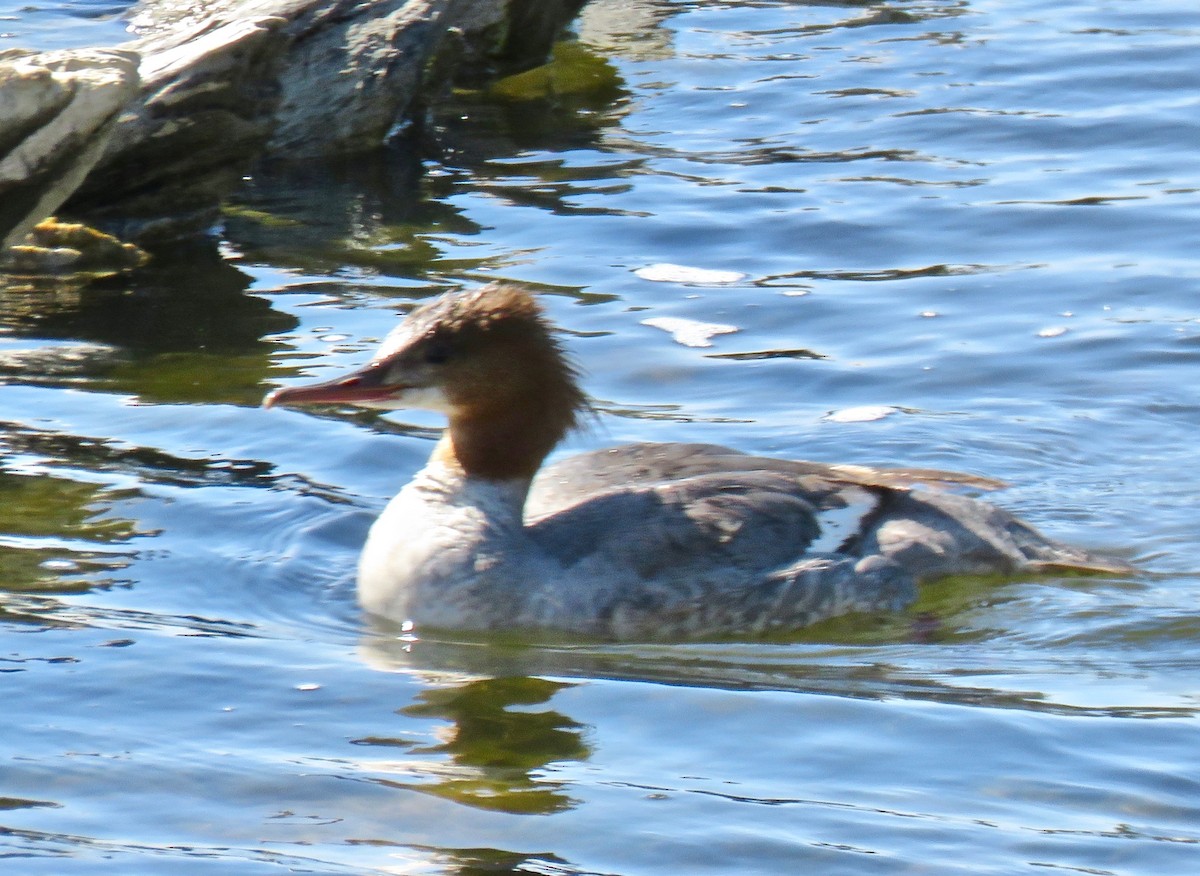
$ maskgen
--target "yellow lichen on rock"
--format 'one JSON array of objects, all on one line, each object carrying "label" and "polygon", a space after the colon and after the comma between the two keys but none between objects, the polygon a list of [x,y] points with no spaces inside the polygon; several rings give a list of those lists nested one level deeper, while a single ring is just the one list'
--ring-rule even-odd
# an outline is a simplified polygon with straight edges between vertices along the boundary
[{"label": "yellow lichen on rock", "polygon": [[27,280],[37,278],[84,281],[113,275],[140,267],[149,260],[149,255],[141,249],[83,224],[59,222],[55,219],[48,219],[36,225],[21,244],[10,247],[0,255],[0,274]]}]

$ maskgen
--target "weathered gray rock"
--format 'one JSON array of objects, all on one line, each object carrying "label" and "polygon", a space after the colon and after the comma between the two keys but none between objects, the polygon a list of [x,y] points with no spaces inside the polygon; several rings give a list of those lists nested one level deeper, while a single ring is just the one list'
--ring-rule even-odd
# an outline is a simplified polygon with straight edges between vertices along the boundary
[{"label": "weathered gray rock", "polygon": [[[220,199],[235,188],[254,160],[264,157],[293,160],[340,156],[377,148],[415,109],[431,75],[446,79],[464,64],[508,71],[545,56],[560,28],[578,11],[582,0],[145,0],[132,15],[139,38],[111,57],[124,59],[124,90],[84,143],[79,162],[61,173],[53,197],[28,199],[19,222],[9,218],[7,198],[0,198],[0,234],[24,229],[48,215],[75,188],[63,210],[122,238],[147,243],[201,233],[217,219]],[[0,119],[10,87],[31,95],[42,87],[41,97],[21,98],[31,107],[57,105],[53,89],[24,75],[12,84],[0,79]],[[0,134],[0,156],[4,156],[9,132],[7,124]],[[22,175],[15,169],[8,179],[15,183]],[[128,68],[137,58],[137,74]]]},{"label": "weathered gray rock", "polygon": [[0,53],[0,178],[0,251],[22,240],[31,228],[62,205],[100,158],[113,131],[119,113],[137,92],[136,56],[129,52],[96,51],[33,53],[16,50]]},{"label": "weathered gray rock", "polygon": [[[409,108],[421,89],[423,72],[452,25],[449,0],[379,0],[367,5],[354,0],[340,0],[334,3],[322,3],[292,24],[290,50],[279,72],[280,99],[267,149],[271,156],[298,158],[355,152],[378,147]],[[491,11],[494,24],[503,18],[504,5],[498,0],[483,0],[470,5]]]},{"label": "weathered gray rock", "polygon": [[219,199],[233,188],[265,145],[278,98],[277,72],[288,41],[280,17],[264,14],[241,17],[208,17],[197,23],[187,21],[128,45],[140,55],[141,90],[126,107],[102,158],[65,208],[71,214],[124,239],[156,241],[201,233],[215,221]]}]

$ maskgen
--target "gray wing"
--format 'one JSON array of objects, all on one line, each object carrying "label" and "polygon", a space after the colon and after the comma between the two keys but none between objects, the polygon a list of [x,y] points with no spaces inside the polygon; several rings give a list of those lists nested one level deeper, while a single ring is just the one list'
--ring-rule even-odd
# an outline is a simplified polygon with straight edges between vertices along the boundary
[{"label": "gray wing", "polygon": [[593,495],[627,487],[671,483],[701,475],[742,475],[753,472],[773,472],[799,478],[812,476],[848,485],[902,488],[921,485],[937,488],[969,488],[977,490],[992,490],[1005,486],[1002,482],[969,474],[917,468],[879,468],[782,459],[750,455],[718,445],[693,443],[646,443],[631,444],[575,455],[548,466],[536,478],[527,503],[527,512],[531,519],[567,507]]},{"label": "gray wing", "polygon": [[737,474],[703,474],[667,483],[635,484],[586,496],[587,500],[530,520],[527,529],[544,550],[568,566],[599,553],[628,568],[636,568],[644,578],[659,574],[665,565],[678,566],[690,562],[712,565],[722,564],[745,569],[772,569],[802,555],[820,534],[817,509],[812,497],[790,478],[770,472],[752,472]]},{"label": "gray wing", "polygon": [[1002,509],[976,499],[947,492],[944,487],[996,488],[1001,483],[972,475],[917,469],[876,469],[750,456],[717,445],[640,443],[579,455],[550,466],[534,483],[526,508],[532,531],[547,551],[563,559],[602,551],[625,555],[649,569],[659,557],[694,557],[699,565],[719,557],[739,567],[767,574],[789,568],[815,553],[858,561],[875,557],[894,562],[919,581],[954,574],[1010,574],[1017,571],[1062,568],[1125,573],[1130,567],[1118,560],[1096,556],[1051,540]]},{"label": "gray wing", "polygon": [[915,597],[913,577],[898,565],[881,558],[864,563],[837,550],[859,537],[858,522],[879,506],[881,499],[871,491],[766,471],[702,474],[669,483],[629,486],[590,496],[588,500],[530,521],[526,532],[575,578],[570,615],[598,619],[582,631],[621,638],[672,637],[795,629],[847,611],[902,608]]}]

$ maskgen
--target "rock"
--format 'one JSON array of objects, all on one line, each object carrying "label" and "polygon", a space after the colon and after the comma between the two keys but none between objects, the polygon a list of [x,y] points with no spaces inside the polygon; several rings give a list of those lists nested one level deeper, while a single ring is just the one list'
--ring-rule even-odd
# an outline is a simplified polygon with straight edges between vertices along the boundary
[{"label": "rock", "polygon": [[[5,80],[0,72],[0,156],[4,156],[14,131],[41,130],[47,114],[81,111],[61,93],[81,91],[101,58],[108,58],[114,83],[105,91],[99,78],[91,87],[109,99],[101,108],[98,94],[83,103],[92,109],[93,124],[63,121],[61,137],[78,130],[71,146],[53,151],[58,158],[73,157],[69,170],[61,167],[51,196],[45,181],[55,175],[41,172],[39,194],[12,198],[3,186],[29,186],[28,160],[0,158],[0,231],[9,245],[64,201],[64,211],[121,238],[149,245],[205,233],[218,220],[220,199],[234,189],[257,159],[305,160],[349,155],[380,147],[397,127],[417,112],[431,76],[447,80],[465,66],[507,72],[541,61],[561,27],[581,8],[583,0],[147,0],[142,0],[131,17],[139,38],[118,52],[52,53],[63,58],[92,59],[74,73],[81,83],[49,81],[66,75],[67,61],[38,61],[48,72],[38,75],[24,69]],[[9,103],[23,107],[30,121],[9,126]]]},{"label": "rock", "polygon": [[[344,0],[331,4],[321,4],[315,14],[295,22],[292,48],[279,75],[281,95],[267,149],[267,155],[289,159],[359,152],[380,146],[420,93],[424,71],[450,25],[446,0],[378,0],[370,4]],[[490,0],[473,4],[502,19],[503,4]]]},{"label": "rock", "polygon": [[0,250],[21,240],[27,232],[68,198],[99,159],[110,138],[121,109],[132,99],[137,89],[136,55],[128,52],[90,50],[35,53],[16,50],[0,53],[0,196]]},{"label": "rock", "polygon": [[[505,0],[218,0],[201,0],[189,6],[174,0],[143,0],[131,19],[142,37],[130,46],[142,56],[142,92],[123,119],[103,159],[68,206],[73,213],[121,237],[148,243],[203,232],[218,218],[219,197],[233,189],[256,158],[296,160],[342,156],[380,147],[415,105],[426,84],[425,77],[445,39],[476,47],[457,56],[461,64],[494,54],[514,53],[506,26],[511,5]],[[558,21],[555,34],[580,5],[580,0],[511,0],[513,9],[554,8],[541,19]],[[549,37],[541,47],[543,57],[551,47]],[[526,35],[521,51],[530,51]]]},{"label": "rock", "polygon": [[101,160],[65,207],[71,214],[121,238],[151,243],[205,233],[218,218],[219,199],[236,185],[265,144],[278,97],[277,69],[288,42],[280,16],[264,14],[243,17],[207,16],[198,23],[187,21],[129,44],[140,56],[141,89],[125,110]]},{"label": "rock", "polygon": [[135,246],[81,224],[45,220],[34,227],[21,243],[11,246],[0,255],[0,272],[7,276],[11,285],[13,279],[27,280],[41,278],[57,281],[82,283],[141,267],[149,260],[148,254]]}]

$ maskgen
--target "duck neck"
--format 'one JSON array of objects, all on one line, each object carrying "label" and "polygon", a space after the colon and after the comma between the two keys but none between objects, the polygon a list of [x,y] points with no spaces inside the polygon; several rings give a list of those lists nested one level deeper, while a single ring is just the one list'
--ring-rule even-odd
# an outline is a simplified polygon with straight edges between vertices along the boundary
[{"label": "duck neck", "polygon": [[557,443],[566,429],[533,414],[527,418],[461,415],[453,417],[430,459],[452,470],[460,471],[464,478],[510,483],[523,483],[526,490],[546,457]]}]

